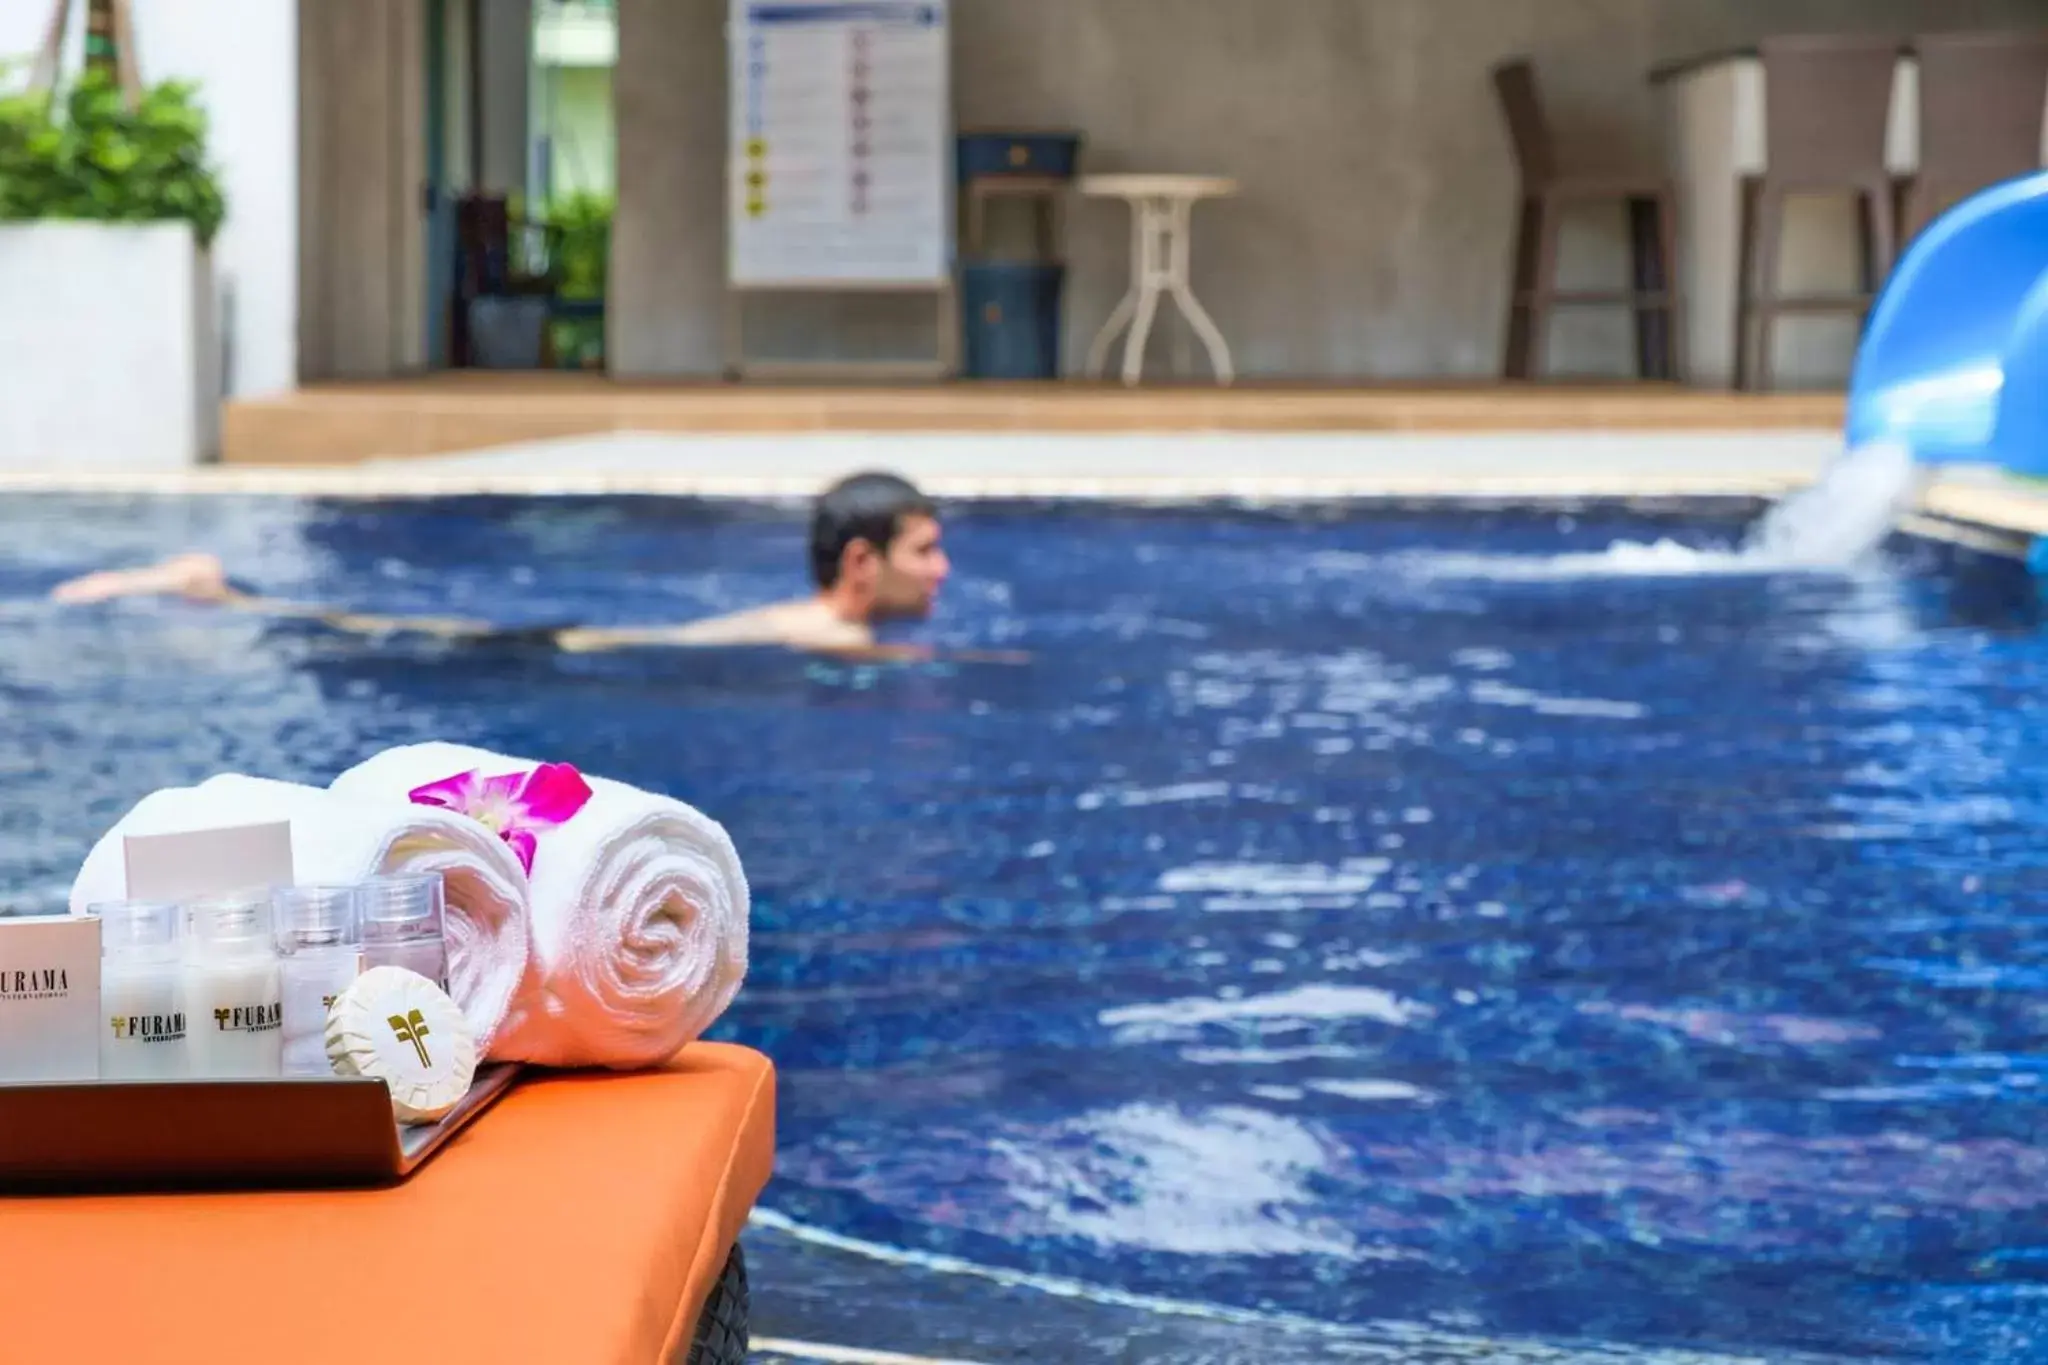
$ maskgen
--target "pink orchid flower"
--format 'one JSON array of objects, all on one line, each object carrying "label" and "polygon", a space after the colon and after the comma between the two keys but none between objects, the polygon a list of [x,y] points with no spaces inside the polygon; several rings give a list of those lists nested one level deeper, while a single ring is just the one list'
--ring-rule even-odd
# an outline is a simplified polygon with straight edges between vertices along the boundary
[{"label": "pink orchid flower", "polygon": [[537,831],[552,829],[570,820],[591,798],[592,790],[573,765],[543,764],[530,771],[486,778],[476,769],[415,788],[408,795],[413,804],[446,808],[471,817],[493,831],[515,851],[523,869],[530,877],[537,848]]}]

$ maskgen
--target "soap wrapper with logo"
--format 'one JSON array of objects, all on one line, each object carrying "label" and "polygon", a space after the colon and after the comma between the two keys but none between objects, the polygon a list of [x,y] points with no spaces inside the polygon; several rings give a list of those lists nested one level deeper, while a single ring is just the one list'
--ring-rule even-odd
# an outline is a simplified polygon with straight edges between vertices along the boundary
[{"label": "soap wrapper with logo", "polygon": [[0,1082],[52,1082],[99,1079],[101,925],[97,916],[0,917]]},{"label": "soap wrapper with logo", "polygon": [[475,1035],[465,1015],[448,994],[420,974],[396,966],[378,966],[363,973],[337,997],[328,1015],[326,1050],[334,1071],[341,1076],[362,1076],[385,1081],[396,1118],[406,1124],[430,1123],[450,1113],[469,1092],[479,1059]]}]

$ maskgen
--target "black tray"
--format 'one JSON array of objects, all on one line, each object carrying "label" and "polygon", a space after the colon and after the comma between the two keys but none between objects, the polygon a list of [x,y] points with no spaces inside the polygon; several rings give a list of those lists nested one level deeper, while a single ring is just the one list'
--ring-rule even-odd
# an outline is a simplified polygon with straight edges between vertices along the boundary
[{"label": "black tray", "polygon": [[329,1188],[394,1184],[408,1177],[450,1138],[508,1090],[520,1072],[514,1063],[481,1066],[466,1098],[446,1117],[429,1125],[396,1124],[383,1080],[349,1078],[0,1084],[0,1193],[75,1193],[121,1190]]}]

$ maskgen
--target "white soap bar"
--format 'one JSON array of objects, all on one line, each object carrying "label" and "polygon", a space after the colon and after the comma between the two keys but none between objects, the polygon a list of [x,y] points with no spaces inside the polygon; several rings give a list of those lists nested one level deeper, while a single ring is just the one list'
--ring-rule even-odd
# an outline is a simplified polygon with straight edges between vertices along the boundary
[{"label": "white soap bar", "polygon": [[477,1064],[476,1038],[464,1014],[447,993],[420,974],[399,967],[379,966],[366,971],[336,997],[328,1018],[325,1047],[336,1074],[383,1079],[389,1088],[396,1117],[402,1123],[424,1123],[446,1116],[469,1091]]}]

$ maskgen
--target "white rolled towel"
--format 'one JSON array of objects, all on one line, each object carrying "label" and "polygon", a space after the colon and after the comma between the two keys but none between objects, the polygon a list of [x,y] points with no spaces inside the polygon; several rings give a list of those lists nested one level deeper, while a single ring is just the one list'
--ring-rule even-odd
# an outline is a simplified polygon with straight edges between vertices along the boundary
[{"label": "white rolled towel", "polygon": [[482,826],[451,812],[399,802],[360,800],[317,787],[226,773],[194,786],[161,789],[146,796],[103,836],[88,854],[71,890],[70,909],[82,914],[90,904],[127,898],[124,836],[186,832],[290,820],[295,880],[301,884],[349,884],[380,875],[440,873],[444,880],[450,989],[475,1029],[481,1052],[497,1037],[529,969],[532,947],[524,874],[514,853]]},{"label": "white rolled towel", "polygon": [[[750,895],[739,857],[723,826],[681,801],[584,774],[592,796],[580,811],[556,827],[534,829],[530,900],[536,969],[515,1003],[494,1055],[543,1065],[631,1068],[661,1063],[701,1035],[723,1013],[738,991],[747,967]],[[407,800],[413,790],[473,771],[484,777],[531,773],[537,762],[472,748],[431,742],[387,750],[337,777],[333,790],[360,798]]]}]

